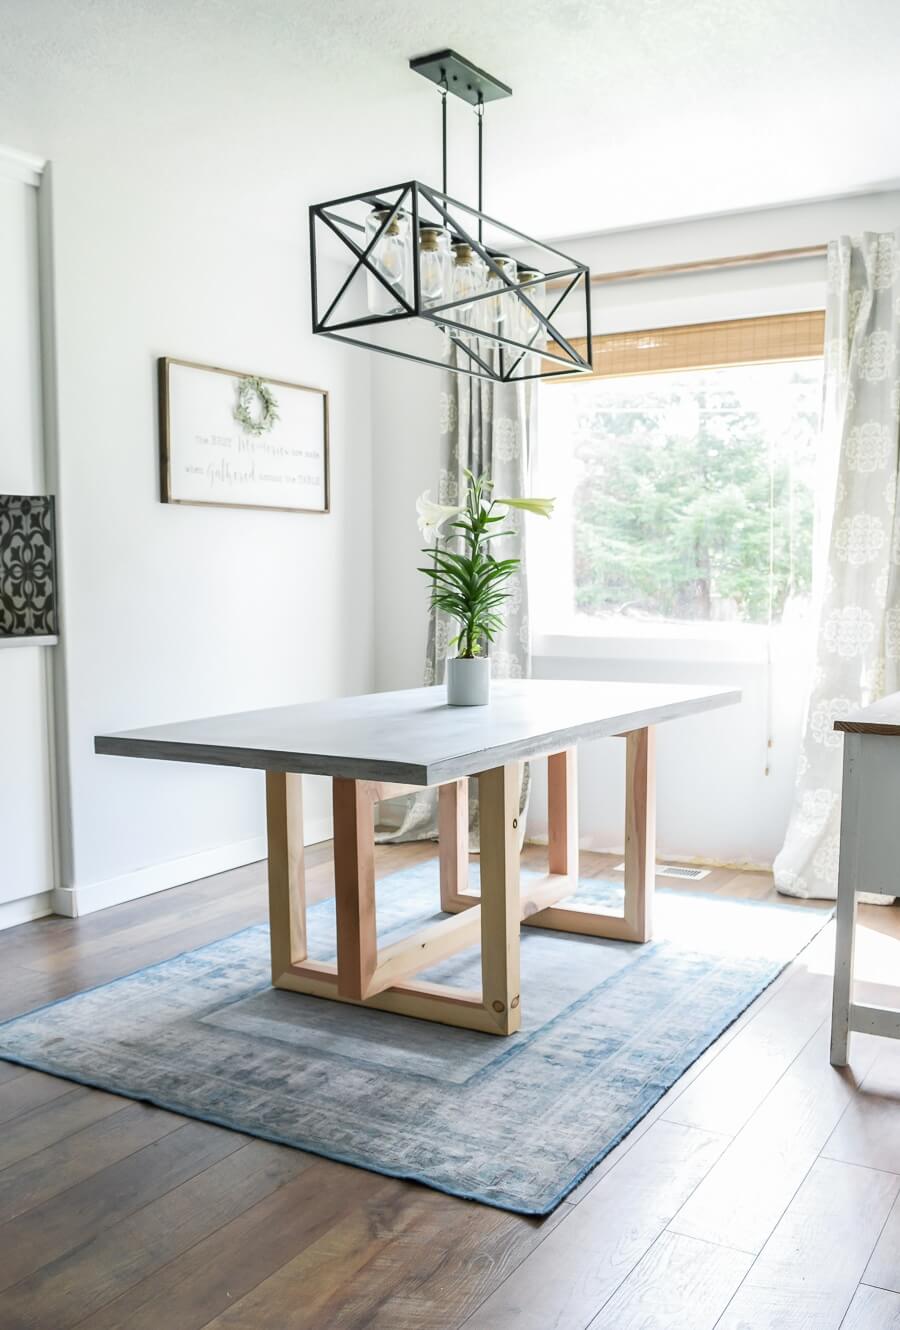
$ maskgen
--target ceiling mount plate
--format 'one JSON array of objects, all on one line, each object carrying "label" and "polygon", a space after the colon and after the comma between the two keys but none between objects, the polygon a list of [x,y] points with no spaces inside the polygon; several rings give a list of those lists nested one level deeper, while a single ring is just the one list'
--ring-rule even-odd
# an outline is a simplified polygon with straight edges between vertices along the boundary
[{"label": "ceiling mount plate", "polygon": [[452,50],[444,50],[410,60],[410,68],[439,86],[446,80],[448,91],[458,96],[473,106],[513,95],[512,89],[493,76],[480,69]]}]

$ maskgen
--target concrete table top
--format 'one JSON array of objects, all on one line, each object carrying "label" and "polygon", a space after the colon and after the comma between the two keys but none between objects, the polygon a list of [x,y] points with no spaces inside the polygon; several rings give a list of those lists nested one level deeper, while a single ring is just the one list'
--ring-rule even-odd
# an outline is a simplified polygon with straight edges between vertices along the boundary
[{"label": "concrete table top", "polygon": [[439,686],[304,703],[168,724],[94,738],[96,753],[429,786],[444,783],[510,762],[559,751],[578,742],[612,736],[739,702],[740,690],[728,687],[558,680],[494,680],[490,705],[483,707],[449,707],[444,688]]}]

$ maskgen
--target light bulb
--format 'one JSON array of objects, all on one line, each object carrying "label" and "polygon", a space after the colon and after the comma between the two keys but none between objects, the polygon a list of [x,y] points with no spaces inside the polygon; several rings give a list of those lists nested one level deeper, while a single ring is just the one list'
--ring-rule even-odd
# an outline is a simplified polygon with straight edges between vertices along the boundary
[{"label": "light bulb", "polygon": [[370,261],[380,274],[394,289],[393,295],[370,271],[367,275],[367,301],[369,312],[376,314],[392,314],[402,309],[396,298],[406,299],[410,283],[410,267],[409,220],[405,212],[398,210],[391,216],[387,209],[379,208],[373,210],[366,219],[366,242],[374,244],[370,252]]},{"label": "light bulb", "polygon": [[[517,314],[518,335],[517,340],[535,347],[542,347],[546,339],[542,331],[542,326],[536,316],[524,301],[519,298]],[[520,267],[517,273],[518,281],[524,288],[523,293],[534,306],[543,314],[546,301],[546,286],[543,280],[544,274],[535,269]]]},{"label": "light bulb", "polygon": [[[505,295],[512,288],[501,277],[489,270],[488,285],[498,292],[497,296],[487,302],[489,318],[496,324],[502,323],[510,314],[515,312],[515,307],[511,302],[516,298]],[[493,261],[513,286],[517,280],[517,263],[507,255],[492,253]]]},{"label": "light bulb", "polygon": [[444,263],[441,256],[436,250],[428,251],[422,250],[420,271],[422,296],[426,301],[435,303],[443,297],[444,291]]}]

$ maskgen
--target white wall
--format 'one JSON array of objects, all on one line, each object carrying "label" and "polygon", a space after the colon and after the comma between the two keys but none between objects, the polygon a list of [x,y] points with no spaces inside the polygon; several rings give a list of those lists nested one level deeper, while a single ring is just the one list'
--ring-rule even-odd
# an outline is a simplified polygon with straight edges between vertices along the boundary
[{"label": "white wall", "polygon": [[[545,677],[737,683],[744,691],[743,704],[726,712],[664,726],[659,741],[659,848],[664,856],[767,865],[780,847],[790,805],[803,707],[804,667],[795,643],[777,644],[770,694],[763,645],[718,650],[709,643],[670,645],[546,636],[535,638],[534,674]],[[405,685],[420,679],[424,636],[424,599],[415,568],[417,534],[411,515],[415,493],[436,482],[439,373],[399,364],[378,380],[375,392],[375,497],[382,537],[376,549],[376,680],[380,689]],[[601,273],[824,243],[841,233],[894,228],[900,223],[900,192],[884,192],[558,241],[561,247]],[[592,314],[596,332],[609,332],[824,307],[824,259],[799,260],[594,287]],[[581,832],[584,847],[619,849],[622,844],[622,754],[612,742],[589,747],[581,755]],[[529,835],[541,838],[546,829],[544,776],[537,763]]]},{"label": "white wall", "polygon": [[[347,9],[313,31],[304,7],[278,6],[279,22],[255,21],[235,3],[61,6],[49,0],[18,5],[0,52],[0,140],[51,161],[47,261],[54,269],[54,323],[46,325],[55,373],[50,483],[58,490],[63,591],[59,734],[71,814],[65,821],[59,908],[86,909],[261,855],[261,779],[257,774],[99,758],[91,751],[94,733],[203,714],[419,681],[426,596],[415,568],[418,542],[412,507],[416,493],[436,481],[438,373],[339,347],[309,334],[305,209],[310,202],[408,174],[432,175],[436,127],[434,91],[422,85],[416,108],[401,54],[388,71],[370,57],[384,17],[373,9],[348,33]],[[157,502],[155,358],[163,353],[322,386],[331,390],[333,511],[331,517],[166,507]],[[600,269],[822,240],[846,226],[886,224],[897,203],[886,196],[639,231],[579,243]],[[759,300],[791,274],[750,273],[607,291],[601,327],[676,320],[733,313],[734,292]],[[327,832],[327,799],[310,784],[312,834]],[[704,827],[681,824],[684,842],[700,845]],[[791,277],[808,303],[812,268]],[[416,22],[433,17],[420,5]]]},{"label": "white wall", "polygon": [[[49,912],[54,881],[53,828],[49,750],[48,671],[52,646],[11,639],[0,640],[0,928]],[[36,175],[0,154],[0,381],[6,386],[0,418],[0,492],[16,494],[45,493],[42,432]]]},{"label": "white wall", "polygon": [[[60,14],[59,51],[44,40],[57,21],[42,3],[19,13],[15,62],[0,54],[0,139],[49,160],[54,296],[58,442],[54,458],[59,500],[65,707],[60,719],[71,815],[57,909],[80,912],[264,855],[261,774],[95,757],[94,734],[176,719],[369,690],[373,682],[370,360],[366,355],[310,335],[305,209],[360,164],[337,162],[335,147],[349,135],[346,123],[324,128],[322,78],[300,78],[296,50],[254,49],[253,34],[211,26],[200,12],[109,11],[98,29],[95,15]],[[333,511],[329,516],[167,506],[158,501],[155,358],[163,353],[329,389]],[[310,780],[307,810],[311,838],[329,835],[327,789]]]}]

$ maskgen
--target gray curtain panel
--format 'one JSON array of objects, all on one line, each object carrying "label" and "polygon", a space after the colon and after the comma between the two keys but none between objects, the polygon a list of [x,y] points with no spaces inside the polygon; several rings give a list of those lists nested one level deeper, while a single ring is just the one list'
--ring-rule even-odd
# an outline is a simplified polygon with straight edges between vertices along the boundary
[{"label": "gray curtain panel", "polygon": [[[784,845],[774,864],[776,887],[786,895],[835,899],[837,886],[842,758],[841,735],[832,729],[835,719],[900,688],[900,513],[897,508],[898,466],[900,459],[900,231],[838,240],[829,245],[826,313],[825,384],[821,466],[824,534],[814,569],[820,588],[815,671],[807,709],[794,803]],[[889,903],[892,897],[869,895],[868,900]]]},{"label": "gray curtain panel", "polygon": [[[449,372],[444,374],[439,408],[440,468],[438,491],[431,496],[444,505],[459,503],[466,486],[465,470],[491,476],[496,494],[517,497],[527,495],[530,460],[533,454],[536,391],[533,383],[499,384]],[[496,557],[519,557],[522,566],[508,584],[511,594],[504,610],[504,628],[490,648],[493,678],[524,678],[530,675],[531,662],[527,588],[526,525],[532,518],[520,511],[510,510],[503,528],[515,534],[494,543]],[[378,834],[381,841],[407,841],[437,837],[437,790],[428,790],[408,798],[400,828]],[[450,643],[458,630],[446,615],[432,612],[428,626],[424,673],[425,685],[442,684],[447,656],[454,653]],[[478,782],[469,782],[471,849],[478,850]],[[520,806],[524,815],[528,793],[528,767],[524,765]],[[525,818],[520,816],[520,840],[524,838]]]}]

